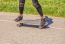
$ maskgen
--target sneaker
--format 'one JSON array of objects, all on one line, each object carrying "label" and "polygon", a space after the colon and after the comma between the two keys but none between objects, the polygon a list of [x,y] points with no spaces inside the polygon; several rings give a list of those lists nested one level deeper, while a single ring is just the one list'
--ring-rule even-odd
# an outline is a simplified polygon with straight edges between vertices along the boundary
[{"label": "sneaker", "polygon": [[24,18],[20,16],[19,16],[14,20],[17,22],[22,20]]},{"label": "sneaker", "polygon": [[42,18],[40,24],[39,28],[41,29],[45,27],[45,17],[43,20]]}]

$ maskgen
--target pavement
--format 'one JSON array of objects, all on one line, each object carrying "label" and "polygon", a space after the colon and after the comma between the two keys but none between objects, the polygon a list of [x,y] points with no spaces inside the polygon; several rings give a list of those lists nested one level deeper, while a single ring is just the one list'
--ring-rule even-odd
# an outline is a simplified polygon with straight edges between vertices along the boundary
[{"label": "pavement", "polygon": [[19,23],[14,21],[14,19],[20,14],[16,13],[2,12],[0,12],[0,44],[65,44],[65,18],[57,17],[46,16],[46,18],[45,16],[46,20],[47,24],[46,22],[47,27],[48,28],[40,29],[34,25],[37,25],[38,26],[40,22],[39,23],[40,19],[39,21],[40,17],[39,16],[29,15],[31,14],[28,15],[24,14],[24,22],[28,25],[20,26],[22,27],[17,27],[17,23],[18,25]]}]

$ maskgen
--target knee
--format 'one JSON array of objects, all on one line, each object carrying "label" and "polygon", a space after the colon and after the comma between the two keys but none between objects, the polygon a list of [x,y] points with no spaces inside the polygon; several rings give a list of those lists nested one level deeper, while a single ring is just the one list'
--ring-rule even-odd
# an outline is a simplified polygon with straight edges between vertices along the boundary
[{"label": "knee", "polygon": [[41,7],[39,3],[37,2],[33,2],[33,6],[37,8]]},{"label": "knee", "polygon": [[24,7],[24,2],[20,2],[22,3],[19,3],[19,7]]}]

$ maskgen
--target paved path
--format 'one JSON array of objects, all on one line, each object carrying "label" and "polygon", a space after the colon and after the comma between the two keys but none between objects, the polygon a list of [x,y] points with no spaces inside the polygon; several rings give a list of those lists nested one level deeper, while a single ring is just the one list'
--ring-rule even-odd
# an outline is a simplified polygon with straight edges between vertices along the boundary
[{"label": "paved path", "polygon": [[[52,22],[54,23],[50,23],[49,28],[41,29],[33,27],[29,27],[25,26],[21,27],[20,28],[15,25],[18,23],[13,20],[17,17],[18,13],[7,13],[3,12],[5,13],[1,12],[0,13],[0,44],[65,44],[65,18],[61,18],[55,17],[52,18],[53,17],[49,17],[47,18],[52,19]],[[39,19],[39,16],[35,16],[29,15],[28,16],[24,15],[24,19],[30,19],[28,20],[27,21],[28,22],[30,22],[32,20],[34,22],[36,22],[33,20]],[[17,15],[16,16],[16,14],[17,14]],[[33,18],[34,19],[32,19],[32,18]],[[50,22],[50,21],[49,20],[49,22]],[[33,23],[33,24],[34,24],[35,23]],[[25,21],[25,22],[26,22],[26,21]]]}]

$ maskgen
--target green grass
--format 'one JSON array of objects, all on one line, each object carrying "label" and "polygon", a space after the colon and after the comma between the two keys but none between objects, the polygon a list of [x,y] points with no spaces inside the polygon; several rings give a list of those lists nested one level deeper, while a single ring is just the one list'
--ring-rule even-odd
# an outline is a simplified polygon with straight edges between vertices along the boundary
[{"label": "green grass", "polygon": [[[47,15],[56,16],[61,17],[65,17],[65,0],[39,0],[40,5],[41,4],[44,14]],[[0,11],[7,12],[19,12],[18,6],[20,5],[18,3],[20,2],[17,0],[0,0]],[[32,0],[26,0],[24,12],[26,14],[38,14],[36,10],[32,4]]]}]

